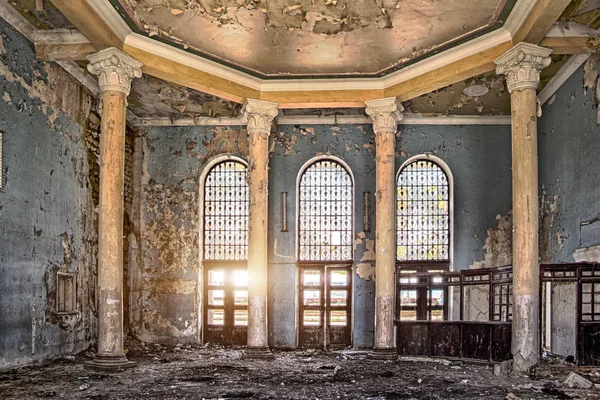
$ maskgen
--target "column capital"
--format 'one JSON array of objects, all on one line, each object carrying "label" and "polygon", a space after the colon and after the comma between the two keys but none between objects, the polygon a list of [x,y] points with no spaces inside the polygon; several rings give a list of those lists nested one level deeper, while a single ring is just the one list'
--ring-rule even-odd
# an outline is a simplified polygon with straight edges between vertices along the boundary
[{"label": "column capital", "polygon": [[398,123],[403,117],[402,111],[405,109],[403,107],[396,97],[391,97],[389,98],[385,98],[365,101],[366,107],[365,112],[370,116],[373,121],[373,129],[376,134],[387,132],[396,132]]},{"label": "column capital", "polygon": [[496,73],[506,75],[506,81],[509,92],[511,93],[516,90],[531,89],[537,90],[539,83],[541,70],[549,65],[551,61],[549,56],[552,52],[552,50],[542,47],[524,42],[520,42],[494,61],[497,66]]},{"label": "column capital", "polygon": [[131,82],[133,78],[138,78],[142,76],[141,68],[143,64],[116,48],[111,47],[87,56],[87,58],[90,62],[87,68],[93,74],[97,75],[101,92],[110,91],[118,91],[129,95],[131,86]]},{"label": "column capital", "polygon": [[278,114],[278,103],[271,102],[252,99],[247,99],[243,106],[241,113],[242,114],[242,118],[247,124],[248,133],[250,134],[256,132],[260,133],[262,137],[266,139],[270,135],[272,121]]}]

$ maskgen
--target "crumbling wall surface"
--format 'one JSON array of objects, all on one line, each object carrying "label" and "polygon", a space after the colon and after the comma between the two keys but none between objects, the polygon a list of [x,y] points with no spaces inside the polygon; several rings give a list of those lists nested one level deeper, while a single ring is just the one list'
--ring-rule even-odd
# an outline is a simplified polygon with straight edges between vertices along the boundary
[{"label": "crumbling wall surface", "polygon": [[[269,183],[269,325],[270,345],[276,347],[292,347],[296,346],[297,296],[296,288],[297,250],[297,179],[304,164],[318,156],[335,156],[344,161],[349,167],[354,178],[354,225],[353,328],[353,346],[360,348],[373,346],[374,319],[375,261],[374,257],[375,219],[375,149],[373,131],[371,125],[348,125],[336,126],[316,125],[312,126],[282,125],[274,136],[274,151],[270,160]],[[369,192],[371,199],[371,230],[365,233],[363,221],[363,192]],[[281,192],[287,192],[287,232],[282,232]]]},{"label": "crumbling wall surface", "polygon": [[454,229],[452,233],[454,248],[454,256],[453,265],[455,270],[477,267],[489,267],[510,264],[512,259],[511,245],[512,241],[510,215],[512,208],[510,126],[401,126],[397,138],[397,155],[396,164],[398,169],[410,157],[428,152],[442,159],[448,166],[453,176],[454,188]]},{"label": "crumbling wall surface", "polygon": [[[86,137],[98,127],[88,120],[94,101],[90,94],[58,65],[36,59],[33,45],[0,18],[0,128],[3,138],[3,187],[0,191],[0,369],[82,351],[94,341],[96,332],[95,303],[97,220],[91,186]],[[56,271],[76,273],[77,313],[58,316],[56,300]]]},{"label": "crumbling wall surface", "polygon": [[140,245],[133,246],[131,251],[138,251],[141,271],[130,271],[131,283],[131,307],[130,314],[132,332],[140,339],[148,342],[183,343],[197,342],[200,338],[199,317],[200,293],[198,289],[200,270],[199,236],[200,222],[200,177],[207,163],[215,157],[224,154],[232,154],[247,160],[248,142],[245,127],[153,127],[138,133],[143,141],[143,154],[140,199]]},{"label": "crumbling wall surface", "polygon": [[594,98],[594,88],[585,91],[583,81],[584,75],[583,67],[571,76],[557,92],[553,100],[543,107],[543,115],[538,121],[540,203],[540,258],[542,262],[558,263],[574,261],[573,254],[576,249],[600,244],[600,163],[598,163],[598,149],[600,145],[600,129],[596,123],[597,111]]}]

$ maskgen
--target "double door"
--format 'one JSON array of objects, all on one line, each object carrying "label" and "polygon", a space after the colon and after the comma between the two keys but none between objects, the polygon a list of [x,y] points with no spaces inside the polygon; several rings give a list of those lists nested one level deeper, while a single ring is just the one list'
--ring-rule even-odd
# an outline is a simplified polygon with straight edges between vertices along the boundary
[{"label": "double door", "polygon": [[204,328],[203,341],[207,342],[236,345],[245,345],[247,341],[248,309],[248,286],[247,264],[243,262],[209,262],[204,264]]},{"label": "double door", "polygon": [[299,343],[300,347],[325,348],[347,347],[351,345],[352,335],[352,309],[351,305],[352,293],[352,282],[351,265],[339,265],[300,265],[299,270]]}]

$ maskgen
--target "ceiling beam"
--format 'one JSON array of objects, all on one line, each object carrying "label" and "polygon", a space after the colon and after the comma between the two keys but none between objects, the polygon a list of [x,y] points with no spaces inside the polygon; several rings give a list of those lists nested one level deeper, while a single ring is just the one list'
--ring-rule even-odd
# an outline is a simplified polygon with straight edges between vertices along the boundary
[{"label": "ceiling beam", "polygon": [[92,44],[96,49],[101,50],[108,47],[115,47],[121,49],[123,44],[119,37],[115,34],[111,28],[91,6],[86,0],[50,0],[58,9]]},{"label": "ceiling beam", "polygon": [[62,61],[83,60],[88,55],[97,51],[95,47],[89,42],[85,36],[76,30],[60,29],[52,30],[36,30],[34,37],[34,42],[36,53],[39,57],[45,61]]},{"label": "ceiling beam", "polygon": [[537,0],[531,11],[525,19],[519,29],[513,35],[513,43],[516,44],[523,41],[530,43],[539,44],[555,22],[556,22],[565,9],[572,0]]},{"label": "ceiling beam", "polygon": [[559,22],[554,24],[547,34],[540,43],[540,46],[546,47],[552,49],[554,54],[590,54],[596,51],[600,46],[600,31],[588,27],[574,22],[565,23]]}]

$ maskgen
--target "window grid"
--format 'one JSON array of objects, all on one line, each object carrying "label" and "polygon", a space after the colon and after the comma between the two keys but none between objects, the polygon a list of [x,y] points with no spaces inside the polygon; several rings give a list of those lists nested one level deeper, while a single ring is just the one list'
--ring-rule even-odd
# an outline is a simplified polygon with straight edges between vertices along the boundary
[{"label": "window grid", "polygon": [[416,160],[405,167],[398,176],[397,185],[397,259],[401,261],[436,260],[449,260],[449,188],[448,177],[439,165],[432,161],[426,160]]},{"label": "window grid", "polygon": [[303,261],[340,261],[352,259],[352,234],[353,188],[350,173],[339,163],[332,160],[322,160],[314,163],[305,170],[300,179],[299,214],[299,258]]},{"label": "window grid", "polygon": [[588,321],[600,321],[600,283],[590,282],[581,282],[581,301],[582,307],[581,316],[581,320],[585,322]]},{"label": "window grid", "polygon": [[248,246],[248,199],[247,168],[243,163],[236,161],[226,161],[216,164],[209,172],[204,183],[204,260],[247,260]]}]

